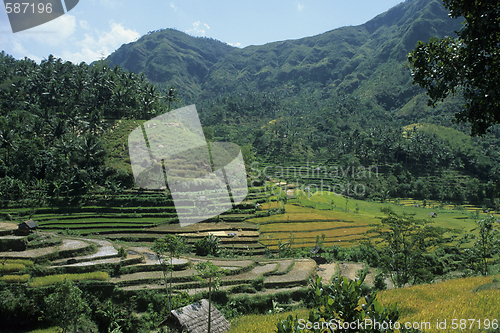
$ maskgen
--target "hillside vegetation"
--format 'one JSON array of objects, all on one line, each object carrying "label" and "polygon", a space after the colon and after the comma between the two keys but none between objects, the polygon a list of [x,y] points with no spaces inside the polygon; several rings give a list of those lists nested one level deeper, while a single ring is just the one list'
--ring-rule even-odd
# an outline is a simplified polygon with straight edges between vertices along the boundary
[{"label": "hillside vegetation", "polygon": [[[67,328],[69,320],[60,320],[61,301],[73,301],[74,320],[84,332],[156,332],[169,311],[207,297],[229,318],[235,318],[232,332],[272,332],[281,320],[292,330],[294,316],[326,318],[351,308],[348,319],[360,318],[359,301],[364,295],[372,306],[370,316],[416,321],[460,318],[499,319],[498,276],[499,269],[500,126],[481,137],[470,137],[470,125],[453,122],[463,103],[458,95],[430,108],[423,91],[413,84],[406,57],[417,41],[454,34],[461,21],[450,19],[439,0],[408,0],[360,26],[339,28],[316,36],[238,49],[213,39],[193,37],[172,29],[157,30],[115,51],[106,60],[77,65],[49,56],[39,64],[27,58],[19,60],[0,52],[0,318],[13,330],[59,326]],[[214,156],[206,150],[202,134],[215,152],[213,142],[230,142],[239,145],[245,163],[248,192],[228,181],[235,176],[224,167],[225,186],[218,184],[212,192],[201,177],[215,173]],[[195,102],[203,131],[158,116]],[[140,187],[132,172],[129,144],[143,147],[148,146],[134,164],[151,186]],[[165,146],[184,147],[189,138],[203,149],[200,155],[196,149],[168,158]],[[37,222],[37,232],[15,230],[18,223],[32,219]],[[175,202],[169,187],[177,179],[186,196]],[[202,216],[211,217],[183,228],[178,220]],[[220,210],[220,199],[231,193],[231,209]],[[203,266],[215,269],[213,277],[201,271]],[[373,303],[376,292],[386,309]],[[235,200],[238,189],[247,197]],[[388,305],[397,301],[401,312]],[[311,277],[314,290],[305,288]],[[167,132],[181,141],[169,140]]]}]

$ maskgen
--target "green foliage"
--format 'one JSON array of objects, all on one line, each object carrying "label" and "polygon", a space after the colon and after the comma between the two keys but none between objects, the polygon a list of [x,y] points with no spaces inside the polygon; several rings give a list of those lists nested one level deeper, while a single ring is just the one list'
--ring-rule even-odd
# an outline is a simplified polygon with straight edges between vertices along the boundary
[{"label": "green foliage", "polygon": [[467,243],[474,240],[473,246],[464,250],[465,254],[465,258],[463,259],[467,267],[469,267],[474,271],[480,272],[483,275],[487,275],[490,270],[490,261],[494,255],[500,252],[500,232],[494,228],[496,219],[491,215],[483,219],[476,221],[478,227],[471,230],[471,233],[467,234],[461,239],[460,244]]},{"label": "green foliage", "polygon": [[16,329],[27,328],[34,323],[37,324],[38,318],[41,314],[40,306],[43,304],[43,299],[41,300],[35,295],[27,293],[25,288],[21,286],[14,286],[8,287],[0,286],[0,319],[2,323],[2,329],[8,330],[11,329]]},{"label": "green foliage", "polygon": [[[98,64],[92,67],[85,64],[75,65],[50,56],[39,64],[28,59],[16,60],[2,52],[0,56],[0,70],[3,74],[0,80],[0,135],[0,200],[25,200],[24,204],[34,210],[44,204],[50,198],[57,200],[62,196],[84,196],[109,182],[124,181],[123,171],[115,172],[104,167],[107,154],[101,137],[107,130],[106,119],[128,117],[148,119],[165,111],[166,107],[162,102],[159,89],[146,81],[145,77],[124,71],[118,67],[112,69],[106,65]],[[124,182],[125,187],[131,183]]]},{"label": "green foliage", "polygon": [[45,298],[46,310],[45,316],[62,328],[64,333],[68,332],[68,330],[72,325],[76,325],[79,319],[87,315],[89,311],[89,307],[86,301],[82,297],[82,291],[72,282],[68,280],[65,280],[57,284],[53,293]]},{"label": "green foliage", "polygon": [[[151,249],[154,251],[160,264],[161,264],[164,277],[165,286],[167,293],[168,308],[170,312],[172,308],[172,277],[174,268],[173,263],[173,257],[178,258],[180,254],[185,246],[184,241],[176,235],[168,234],[163,238],[156,239]],[[166,272],[170,270],[170,288],[168,285]],[[170,265],[167,265],[166,256],[168,254],[170,258]]]},{"label": "green foliage", "polygon": [[219,247],[221,242],[220,238],[215,236],[211,234],[198,240],[194,243],[195,251],[196,255],[203,256],[211,255],[216,257],[220,255],[221,251]]},{"label": "green foliage", "polygon": [[193,303],[194,302],[194,298],[187,293],[186,291],[182,291],[182,292],[177,294],[172,297],[172,309],[177,309],[188,305]]},{"label": "green foliage", "polygon": [[383,290],[387,289],[387,284],[385,283],[384,276],[382,273],[378,273],[380,274],[376,274],[374,278],[374,285],[375,290]]},{"label": "green foliage", "polygon": [[[350,281],[346,278],[337,277],[331,285],[324,286],[321,281],[321,276],[311,281],[311,289],[310,293],[313,300],[313,307],[310,311],[308,321],[289,315],[287,319],[277,324],[277,333],[300,332],[322,332],[335,331],[342,327],[343,323],[352,324],[364,323],[362,326],[350,327],[345,330],[348,332],[395,332],[396,329],[378,328],[374,325],[366,325],[367,322],[389,323],[390,322],[395,323],[399,317],[399,312],[395,303],[384,308],[376,299],[376,293],[365,293],[362,287],[366,275],[364,272],[360,278],[354,281]],[[400,332],[419,332],[416,330],[409,330],[401,327]]]},{"label": "green foliage", "polygon": [[261,291],[264,289],[264,285],[265,277],[263,276],[256,278],[251,281],[251,286],[257,291]]},{"label": "green foliage", "polygon": [[126,259],[128,254],[126,249],[122,246],[118,249],[118,254],[121,258]]},{"label": "green foliage", "polygon": [[98,310],[98,313],[102,315],[108,321],[108,325],[107,332],[110,333],[121,333],[121,328],[120,323],[124,321],[123,316],[123,314],[117,306],[110,300],[108,300],[101,309]]},{"label": "green foliage", "polygon": [[450,16],[454,18],[463,17],[465,21],[456,38],[449,37],[441,38],[433,38],[427,43],[420,42],[410,54],[409,59],[413,74],[414,83],[418,84],[426,90],[430,99],[429,104],[434,105],[438,100],[442,100],[450,94],[460,93],[465,99],[464,110],[456,113],[456,119],[460,121],[467,121],[472,124],[471,133],[475,135],[482,135],[494,124],[500,123],[500,101],[494,92],[500,90],[500,84],[495,74],[500,68],[500,60],[499,56],[500,46],[500,37],[498,2],[471,2],[463,0],[444,0],[444,5],[450,12]]},{"label": "green foliage", "polygon": [[386,217],[382,218],[381,224],[375,230],[381,240],[376,247],[372,248],[379,252],[380,260],[380,264],[384,273],[388,275],[396,287],[401,287],[409,283],[414,284],[428,279],[428,261],[426,261],[426,255],[435,247],[441,244],[450,242],[452,239],[444,237],[445,232],[449,230],[432,226],[428,221],[415,219],[414,215],[403,213],[402,215],[398,215],[389,208],[383,208],[382,212],[386,214]]}]

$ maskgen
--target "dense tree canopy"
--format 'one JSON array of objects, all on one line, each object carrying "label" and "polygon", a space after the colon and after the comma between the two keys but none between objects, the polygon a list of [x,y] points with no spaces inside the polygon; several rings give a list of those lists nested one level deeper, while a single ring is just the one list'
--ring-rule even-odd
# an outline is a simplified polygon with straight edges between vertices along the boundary
[{"label": "dense tree canopy", "polygon": [[454,18],[461,17],[465,18],[462,28],[457,33],[458,37],[433,38],[427,43],[419,42],[414,51],[410,53],[409,59],[413,74],[414,83],[418,84],[426,90],[430,99],[429,103],[434,104],[452,94],[461,93],[465,99],[464,109],[456,114],[457,121],[467,121],[472,124],[471,135],[482,135],[494,124],[500,123],[500,79],[497,75],[500,71],[500,0],[480,1],[454,0],[443,0],[445,7],[450,10],[450,16]]},{"label": "dense tree canopy", "polygon": [[39,64],[29,59],[16,60],[2,52],[0,58],[0,200],[17,200],[24,199],[35,193],[56,197],[86,194],[97,185],[105,185],[113,180],[117,174],[116,170],[106,167],[105,162],[107,154],[101,136],[107,131],[110,120],[123,118],[148,119],[166,111],[166,106],[157,87],[149,83],[144,76],[124,71],[118,67],[112,69],[100,63],[90,66],[83,63],[78,65],[55,58],[51,55]]}]

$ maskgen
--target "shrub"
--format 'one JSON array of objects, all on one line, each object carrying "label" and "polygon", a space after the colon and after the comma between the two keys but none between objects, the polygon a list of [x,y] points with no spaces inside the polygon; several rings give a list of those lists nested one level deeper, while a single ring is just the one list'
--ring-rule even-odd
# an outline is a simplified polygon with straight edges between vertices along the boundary
[{"label": "shrub", "polygon": [[255,290],[260,291],[264,289],[264,280],[265,280],[264,276],[261,276],[251,281],[251,285]]},{"label": "shrub", "polygon": [[374,280],[374,288],[377,290],[383,290],[387,289],[387,285],[385,282],[384,276],[382,273],[378,273],[380,274],[375,275]]},{"label": "shrub", "polygon": [[[365,293],[362,287],[366,274],[363,272],[360,278],[354,281],[350,281],[344,277],[337,277],[330,286],[323,286],[320,276],[311,281],[311,288],[310,293],[313,300],[314,308],[310,310],[308,320],[314,325],[323,322],[337,324],[344,322],[351,323],[364,321],[369,318],[374,322],[396,322],[399,317],[399,312],[395,303],[385,308],[376,300],[376,293]],[[277,324],[277,332],[282,333],[305,332],[302,326],[297,317],[289,315],[287,319],[282,321]],[[382,328],[378,329],[374,328],[360,329],[355,331],[364,332],[368,332],[387,331]],[[402,327],[399,332],[420,332],[417,330],[408,330]],[[322,327],[313,327],[314,332],[319,332]],[[360,301],[364,297],[364,302]],[[334,325],[330,329],[334,330]]]},{"label": "shrub", "polygon": [[118,251],[118,255],[122,258],[127,258],[128,253],[127,252],[123,246],[119,248]]},{"label": "shrub", "polygon": [[196,255],[203,256],[211,255],[216,256],[220,255],[220,251],[219,247],[221,240],[220,238],[210,234],[210,235],[199,240],[194,243]]}]

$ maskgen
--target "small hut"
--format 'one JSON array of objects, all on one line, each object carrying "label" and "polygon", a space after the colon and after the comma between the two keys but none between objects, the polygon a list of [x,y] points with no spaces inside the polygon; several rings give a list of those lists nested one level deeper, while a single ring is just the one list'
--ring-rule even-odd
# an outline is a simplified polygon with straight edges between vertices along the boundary
[{"label": "small hut", "polygon": [[22,234],[28,234],[31,232],[35,231],[37,228],[38,227],[36,222],[31,219],[18,224],[18,232]]},{"label": "small hut", "polygon": [[319,255],[326,252],[326,251],[321,248],[321,247],[317,245],[311,249],[310,252],[311,254],[315,255]]},{"label": "small hut", "polygon": [[326,252],[325,250],[320,247],[320,246],[317,245],[311,249],[310,252],[313,256],[312,259],[318,264],[323,264],[327,263],[327,261],[323,256],[322,258],[321,254]]},{"label": "small hut", "polygon": [[[171,311],[172,316],[166,319],[162,324],[169,324],[189,333],[206,333],[208,324],[208,314],[209,302],[205,298],[200,301],[189,305],[176,310]],[[216,309],[212,303],[211,310],[211,333],[223,333],[230,329],[230,324],[224,317],[220,311]]]}]

